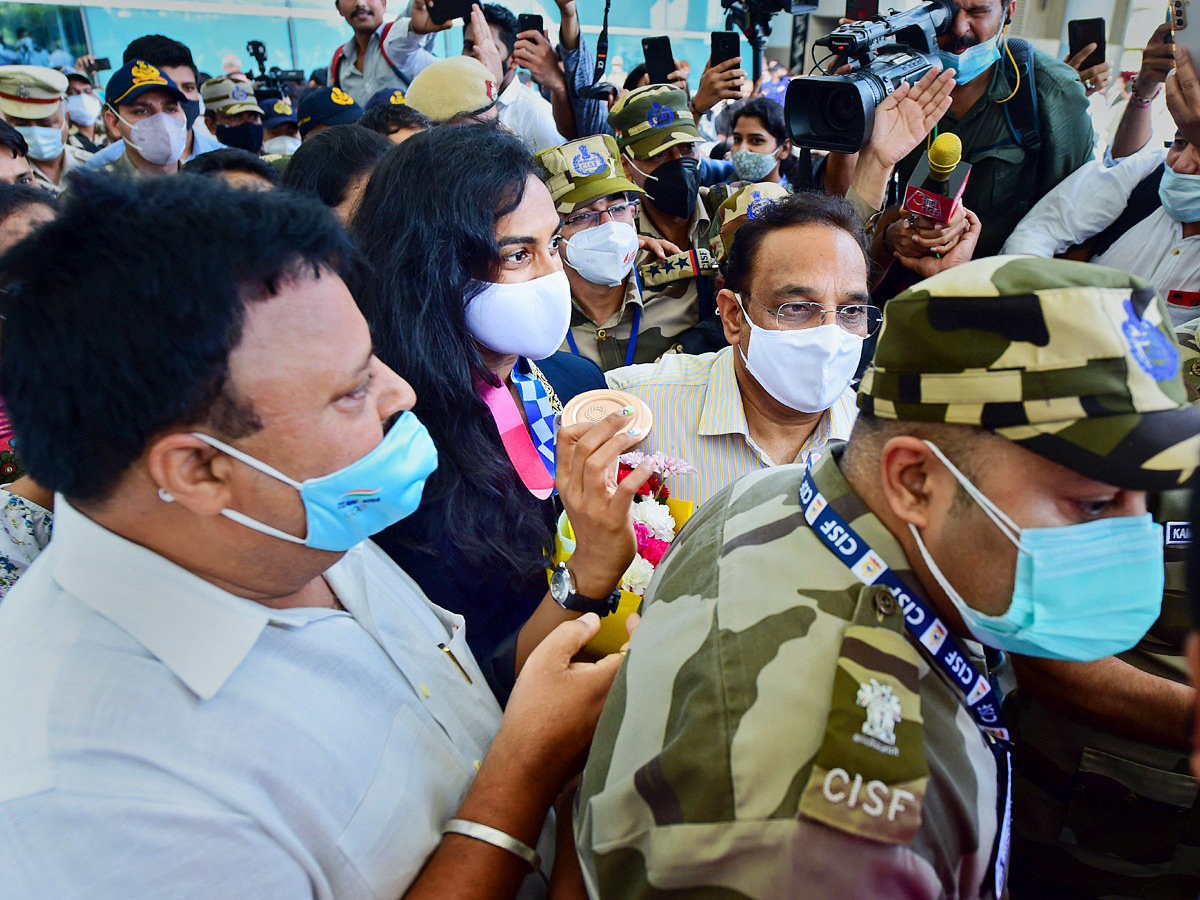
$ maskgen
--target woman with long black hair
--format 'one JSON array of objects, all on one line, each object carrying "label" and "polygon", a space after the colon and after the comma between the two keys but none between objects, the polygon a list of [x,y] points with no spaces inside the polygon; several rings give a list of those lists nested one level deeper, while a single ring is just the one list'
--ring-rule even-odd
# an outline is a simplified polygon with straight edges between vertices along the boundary
[{"label": "woman with long black hair", "polygon": [[528,150],[519,139],[495,124],[445,126],[415,136],[387,155],[371,176],[351,229],[374,274],[355,294],[372,329],[379,357],[410,381],[417,394],[416,411],[438,446],[439,466],[416,513],[374,538],[435,602],[466,617],[468,641],[500,697],[505,697],[525,656],[554,625],[573,615],[548,596],[546,572],[558,513],[566,507],[579,543],[569,566],[578,608],[604,604],[632,559],[636,543],[628,509],[635,491],[649,476],[648,467],[615,484],[616,457],[642,439],[637,433],[619,434],[619,413],[594,428],[575,426],[555,431],[557,413],[576,393],[606,385],[594,363],[556,351],[564,339],[570,318],[570,290],[559,255],[559,217]]}]

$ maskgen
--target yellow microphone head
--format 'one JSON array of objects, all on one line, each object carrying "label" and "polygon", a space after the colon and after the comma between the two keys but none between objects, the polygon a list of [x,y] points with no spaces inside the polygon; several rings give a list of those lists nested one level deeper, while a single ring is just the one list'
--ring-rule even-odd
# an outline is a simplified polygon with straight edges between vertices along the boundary
[{"label": "yellow microphone head", "polygon": [[930,172],[933,177],[943,180],[950,176],[962,160],[962,142],[956,134],[947,132],[940,135],[934,140],[928,152]]}]

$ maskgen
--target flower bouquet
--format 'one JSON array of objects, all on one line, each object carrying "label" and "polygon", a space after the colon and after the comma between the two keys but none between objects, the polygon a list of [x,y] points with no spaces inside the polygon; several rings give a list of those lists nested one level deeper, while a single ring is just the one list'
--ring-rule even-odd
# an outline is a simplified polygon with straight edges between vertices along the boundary
[{"label": "flower bouquet", "polygon": [[[598,657],[618,651],[628,640],[625,624],[630,614],[637,612],[655,571],[667,551],[671,542],[693,513],[694,504],[672,498],[664,480],[667,476],[694,472],[694,468],[686,462],[660,453],[649,456],[640,452],[623,454],[619,459],[617,481],[621,481],[648,458],[654,463],[654,472],[638,492],[631,507],[637,543],[636,555],[619,582],[621,597],[616,612],[602,618],[599,634],[584,649],[589,655]],[[559,518],[551,569],[570,557],[575,549],[575,537],[565,511]]]}]

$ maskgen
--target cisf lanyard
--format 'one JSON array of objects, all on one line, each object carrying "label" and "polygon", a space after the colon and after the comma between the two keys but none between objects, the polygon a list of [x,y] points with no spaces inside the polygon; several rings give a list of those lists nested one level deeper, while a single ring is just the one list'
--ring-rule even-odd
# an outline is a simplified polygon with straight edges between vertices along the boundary
[{"label": "cisf lanyard", "polygon": [[988,678],[978,671],[957,640],[927,603],[900,578],[830,505],[815,485],[810,471],[806,471],[798,494],[806,521],[825,546],[864,586],[883,585],[890,591],[903,613],[905,627],[954,684],[964,692],[966,708],[985,736],[997,762],[999,803],[1001,817],[992,864],[996,897],[1001,896],[1006,877],[1011,821],[1011,751],[1010,734],[1003,721],[998,698]]}]

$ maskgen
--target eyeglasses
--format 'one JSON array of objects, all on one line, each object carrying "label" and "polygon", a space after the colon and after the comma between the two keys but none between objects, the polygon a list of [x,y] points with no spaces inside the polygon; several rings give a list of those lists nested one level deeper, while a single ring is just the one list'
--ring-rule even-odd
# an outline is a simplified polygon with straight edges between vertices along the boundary
[{"label": "eyeglasses", "polygon": [[563,220],[563,226],[584,230],[600,224],[602,216],[607,214],[610,220],[633,224],[636,218],[640,202],[636,200],[630,200],[614,204],[602,210],[584,212]]},{"label": "eyeglasses", "polygon": [[[762,304],[746,294],[745,298],[774,315],[779,330],[796,330],[817,327],[825,323],[827,315],[834,313],[837,325],[847,332],[865,338],[869,337],[877,331],[882,323],[883,313],[879,307],[862,304],[845,305],[832,309],[811,301],[790,302],[773,309]],[[738,294],[739,301],[744,296]]]}]

